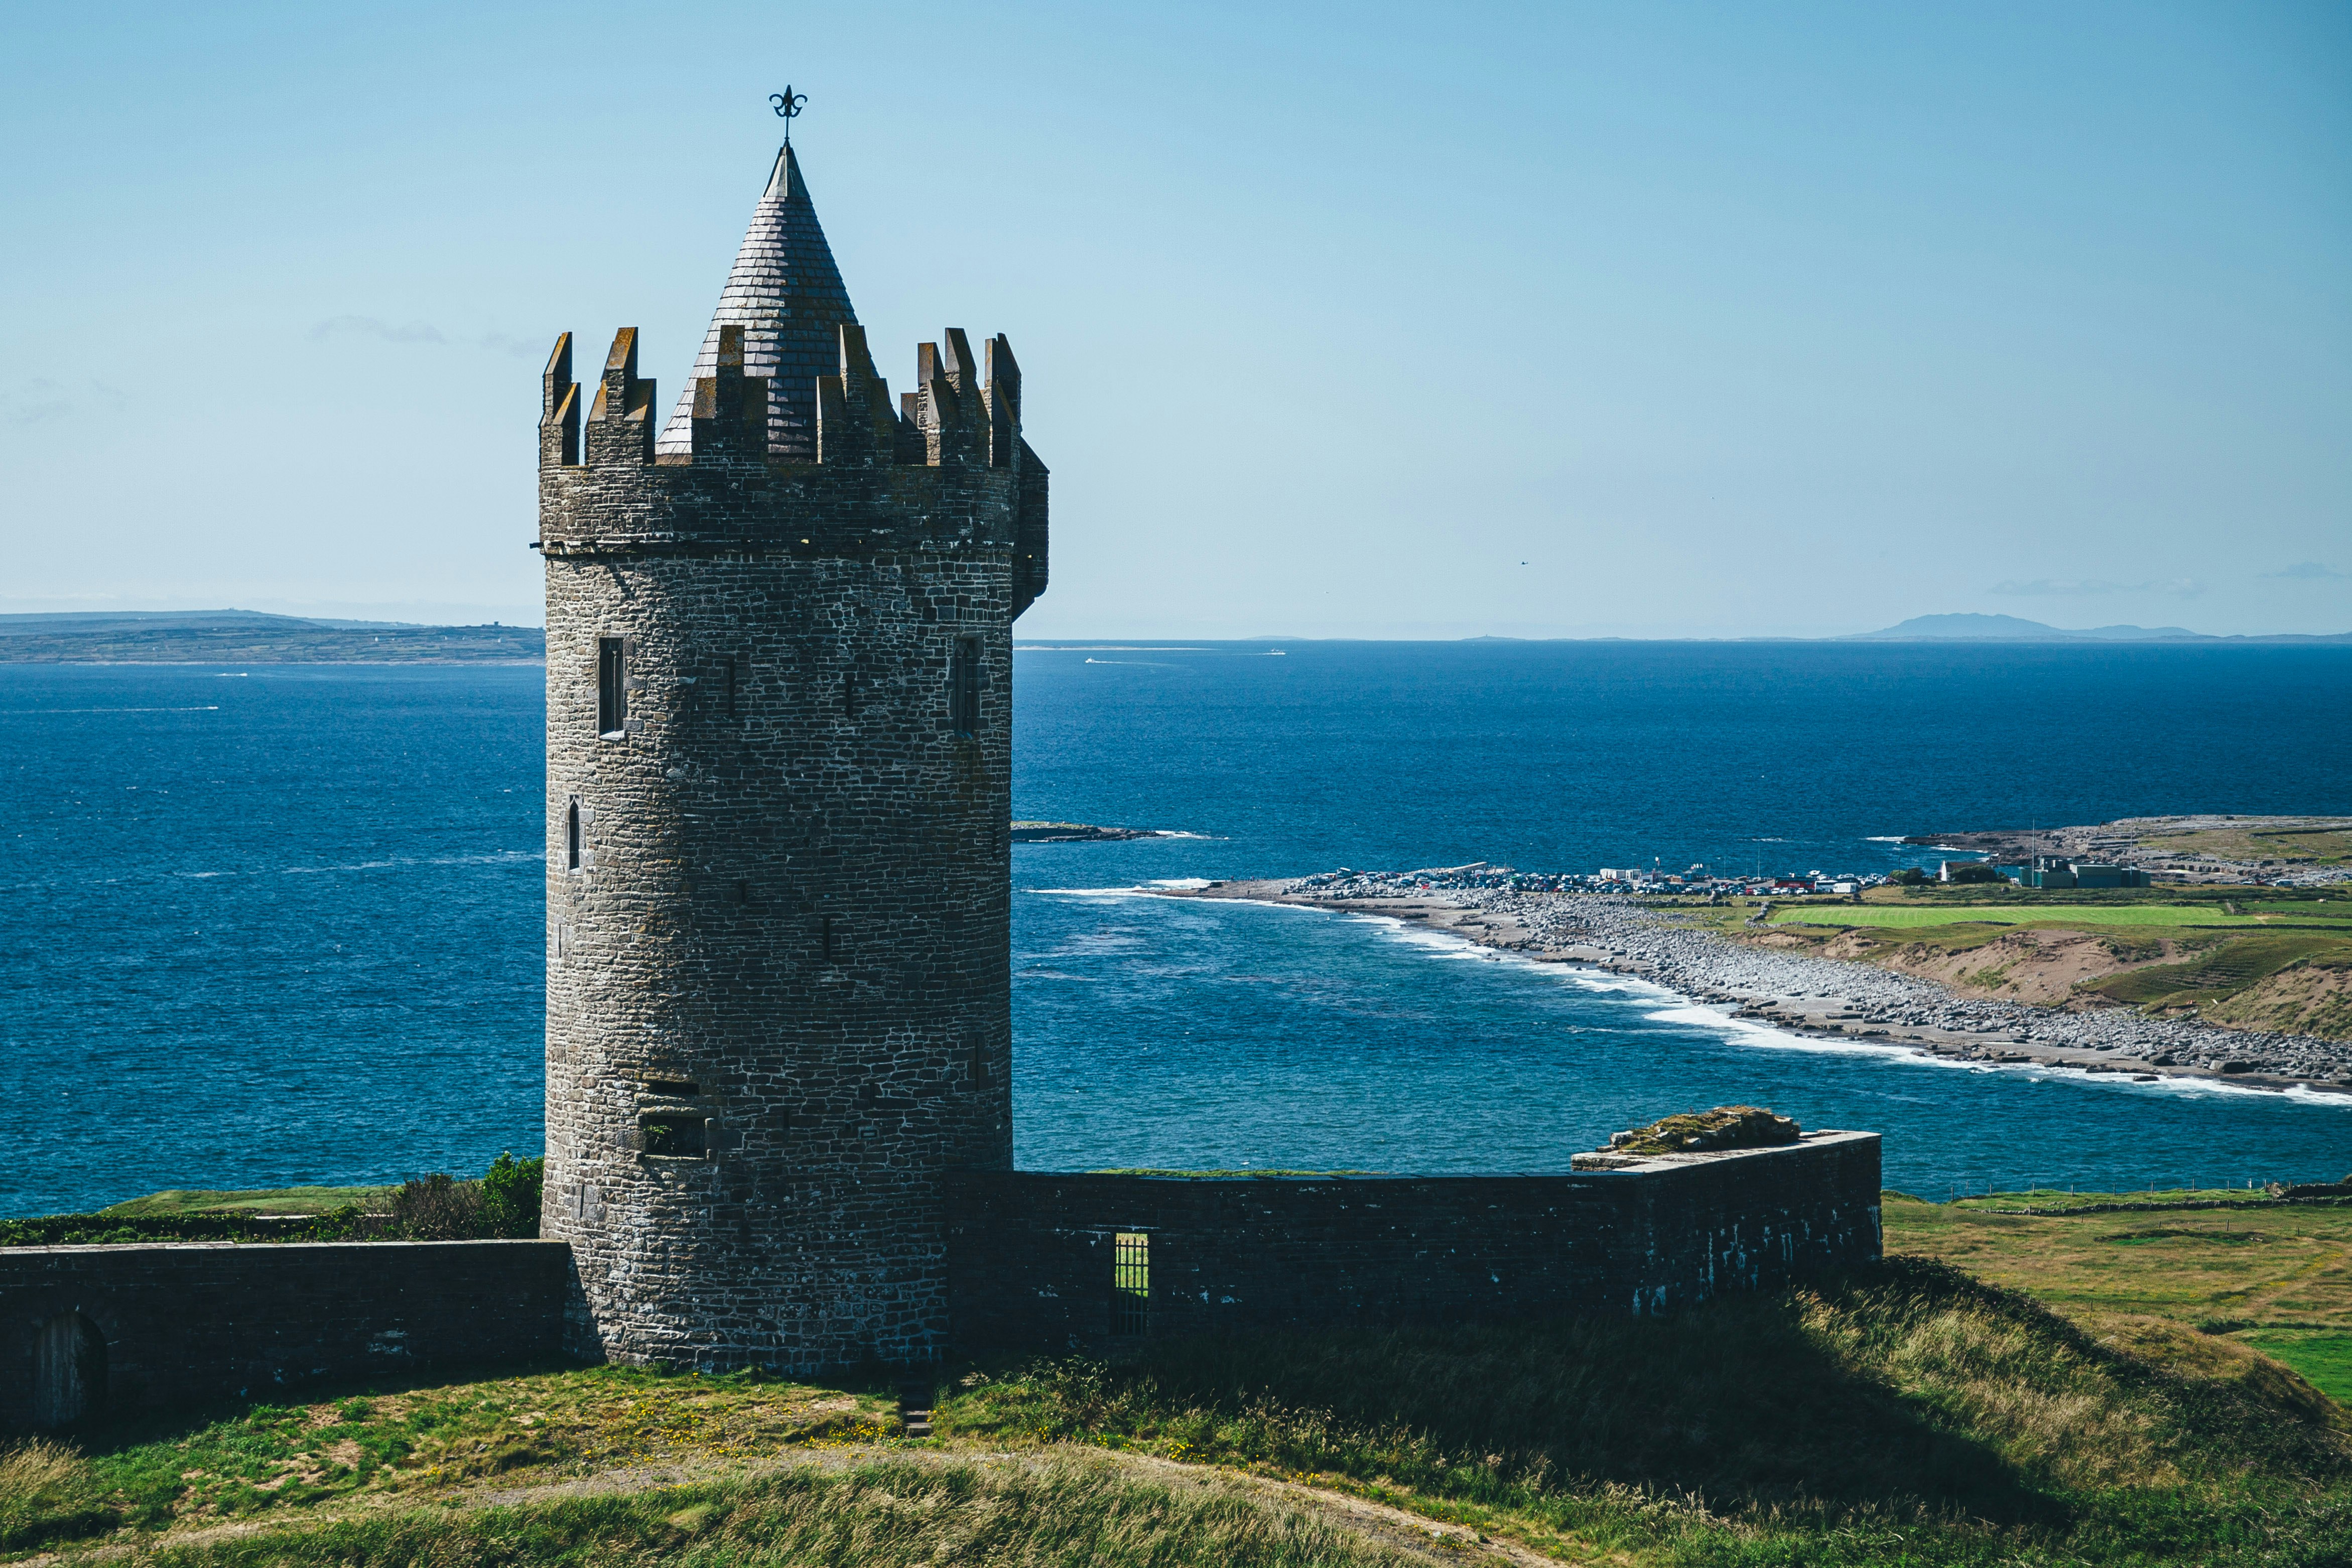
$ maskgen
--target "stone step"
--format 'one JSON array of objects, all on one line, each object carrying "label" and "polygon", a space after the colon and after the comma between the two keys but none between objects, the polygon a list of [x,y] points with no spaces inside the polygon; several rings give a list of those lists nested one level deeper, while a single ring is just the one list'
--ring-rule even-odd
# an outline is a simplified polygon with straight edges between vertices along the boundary
[{"label": "stone step", "polygon": [[927,1437],[932,1435],[932,1388],[929,1383],[901,1383],[898,1391],[900,1415],[906,1436]]}]

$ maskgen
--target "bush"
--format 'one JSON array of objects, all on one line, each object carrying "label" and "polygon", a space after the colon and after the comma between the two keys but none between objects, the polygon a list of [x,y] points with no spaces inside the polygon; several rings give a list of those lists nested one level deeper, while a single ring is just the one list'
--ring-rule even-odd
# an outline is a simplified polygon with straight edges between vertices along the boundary
[{"label": "bush", "polygon": [[1904,868],[1890,875],[1889,881],[1893,884],[1910,887],[1925,885],[1932,879],[1923,868],[1914,867]]},{"label": "bush", "polygon": [[441,1240],[471,1238],[483,1234],[483,1200],[480,1184],[458,1181],[446,1173],[436,1173],[420,1179],[410,1179],[392,1196],[389,1214],[393,1233],[411,1240]]},{"label": "bush", "polygon": [[2006,880],[1990,862],[1975,862],[1952,867],[1948,880],[1956,884],[1979,884],[2000,882]]},{"label": "bush", "polygon": [[544,1160],[543,1155],[516,1161],[509,1152],[502,1152],[481,1179],[482,1215],[489,1235],[505,1237],[535,1237],[539,1232]]},{"label": "bush", "polygon": [[393,1235],[417,1241],[496,1237],[532,1237],[538,1235],[544,1159],[540,1155],[519,1161],[509,1152],[501,1153],[479,1180],[459,1180],[443,1172],[409,1181],[392,1195],[386,1227]]}]

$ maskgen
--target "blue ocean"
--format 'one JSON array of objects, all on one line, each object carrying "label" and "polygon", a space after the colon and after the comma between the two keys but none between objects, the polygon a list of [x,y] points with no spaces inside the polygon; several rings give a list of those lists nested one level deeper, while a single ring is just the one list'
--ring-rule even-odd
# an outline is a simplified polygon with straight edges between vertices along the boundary
[{"label": "blue ocean", "polygon": [[[1564,643],[1026,646],[1016,657],[1015,815],[1162,829],[1180,837],[1014,850],[1015,1142],[1024,1167],[1240,1166],[1435,1172],[1554,1170],[1613,1131],[1668,1111],[1738,1100],[1768,1104],[1808,1124],[1883,1131],[1889,1184],[1926,1194],[2028,1184],[2119,1187],[2341,1176],[2352,1163],[2352,1100],[1932,1063],[1897,1051],[1789,1040],[1625,980],[1508,959],[1361,916],[1139,896],[1152,881],[1490,861],[1549,871],[1631,863],[1769,870],[1872,870],[1935,858],[1890,840],[1915,833],[2182,811],[2351,812],[2352,710],[2352,650],[2286,647]],[[535,668],[0,667],[0,1215],[77,1210],[158,1189],[385,1182],[438,1168],[462,1172],[541,1147],[542,677]]]}]

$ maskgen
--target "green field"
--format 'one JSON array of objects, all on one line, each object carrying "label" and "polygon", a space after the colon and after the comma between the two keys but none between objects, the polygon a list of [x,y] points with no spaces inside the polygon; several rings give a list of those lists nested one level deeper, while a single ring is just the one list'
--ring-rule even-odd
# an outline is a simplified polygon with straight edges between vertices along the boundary
[{"label": "green field", "polygon": [[397,1187],[329,1187],[321,1186],[249,1191],[169,1190],[119,1203],[98,1212],[110,1218],[142,1218],[204,1215],[323,1215],[347,1205],[362,1207],[386,1200]]},{"label": "green field", "polygon": [[[1771,923],[1906,928],[1918,928],[1966,923],[2049,926],[2075,929],[2090,926],[2145,926],[2252,931],[2273,922],[2276,916],[2229,915],[2214,904],[2081,904],[2062,906],[2004,904],[1926,906],[1901,904],[1803,906],[1775,911]],[[2317,921],[2352,928],[2352,917],[2297,910],[2294,922]]]},{"label": "green field", "polygon": [[[2224,1026],[2273,1029],[2329,1038],[2352,1038],[2352,899],[2327,897],[2156,900],[2126,895],[2113,901],[2093,901],[2077,892],[2060,904],[2011,889],[1987,889],[1988,900],[1874,900],[1862,904],[1800,903],[1777,909],[1766,929],[1780,945],[1801,942],[1841,958],[1891,964],[1975,952],[2027,931],[2085,933],[2107,949],[2117,971],[2075,980],[2073,993],[2161,1015],[2189,1012]],[[1751,939],[1759,928],[1744,925],[1744,906],[1701,917],[1733,940]],[[2010,972],[2005,965],[1978,972],[1992,986]]]},{"label": "green field", "polygon": [[[2339,1401],[2352,1402],[2352,1204],[2199,1209],[2163,1206],[2199,1199],[2237,1202],[2249,1194],[2225,1190],[2122,1197],[2103,1194],[2008,1193],[1936,1205],[1890,1192],[1882,1209],[1889,1247],[1952,1263],[1977,1276],[2028,1292],[2087,1325],[2134,1339],[2139,1323],[2158,1319],[2192,1331],[2216,1354],[2233,1343],[2253,1348],[2289,1366]],[[2133,1206],[2099,1213],[2025,1215],[2015,1211],[2118,1204]]]}]

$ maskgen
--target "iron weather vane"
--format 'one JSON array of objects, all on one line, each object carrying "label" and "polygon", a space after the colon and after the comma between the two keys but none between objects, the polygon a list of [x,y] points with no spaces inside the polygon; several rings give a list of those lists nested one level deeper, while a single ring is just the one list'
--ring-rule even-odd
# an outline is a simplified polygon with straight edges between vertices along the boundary
[{"label": "iron weather vane", "polygon": [[769,94],[769,100],[776,115],[785,121],[785,142],[789,146],[791,121],[800,114],[807,100],[807,95],[795,93],[789,83],[782,94]]}]

